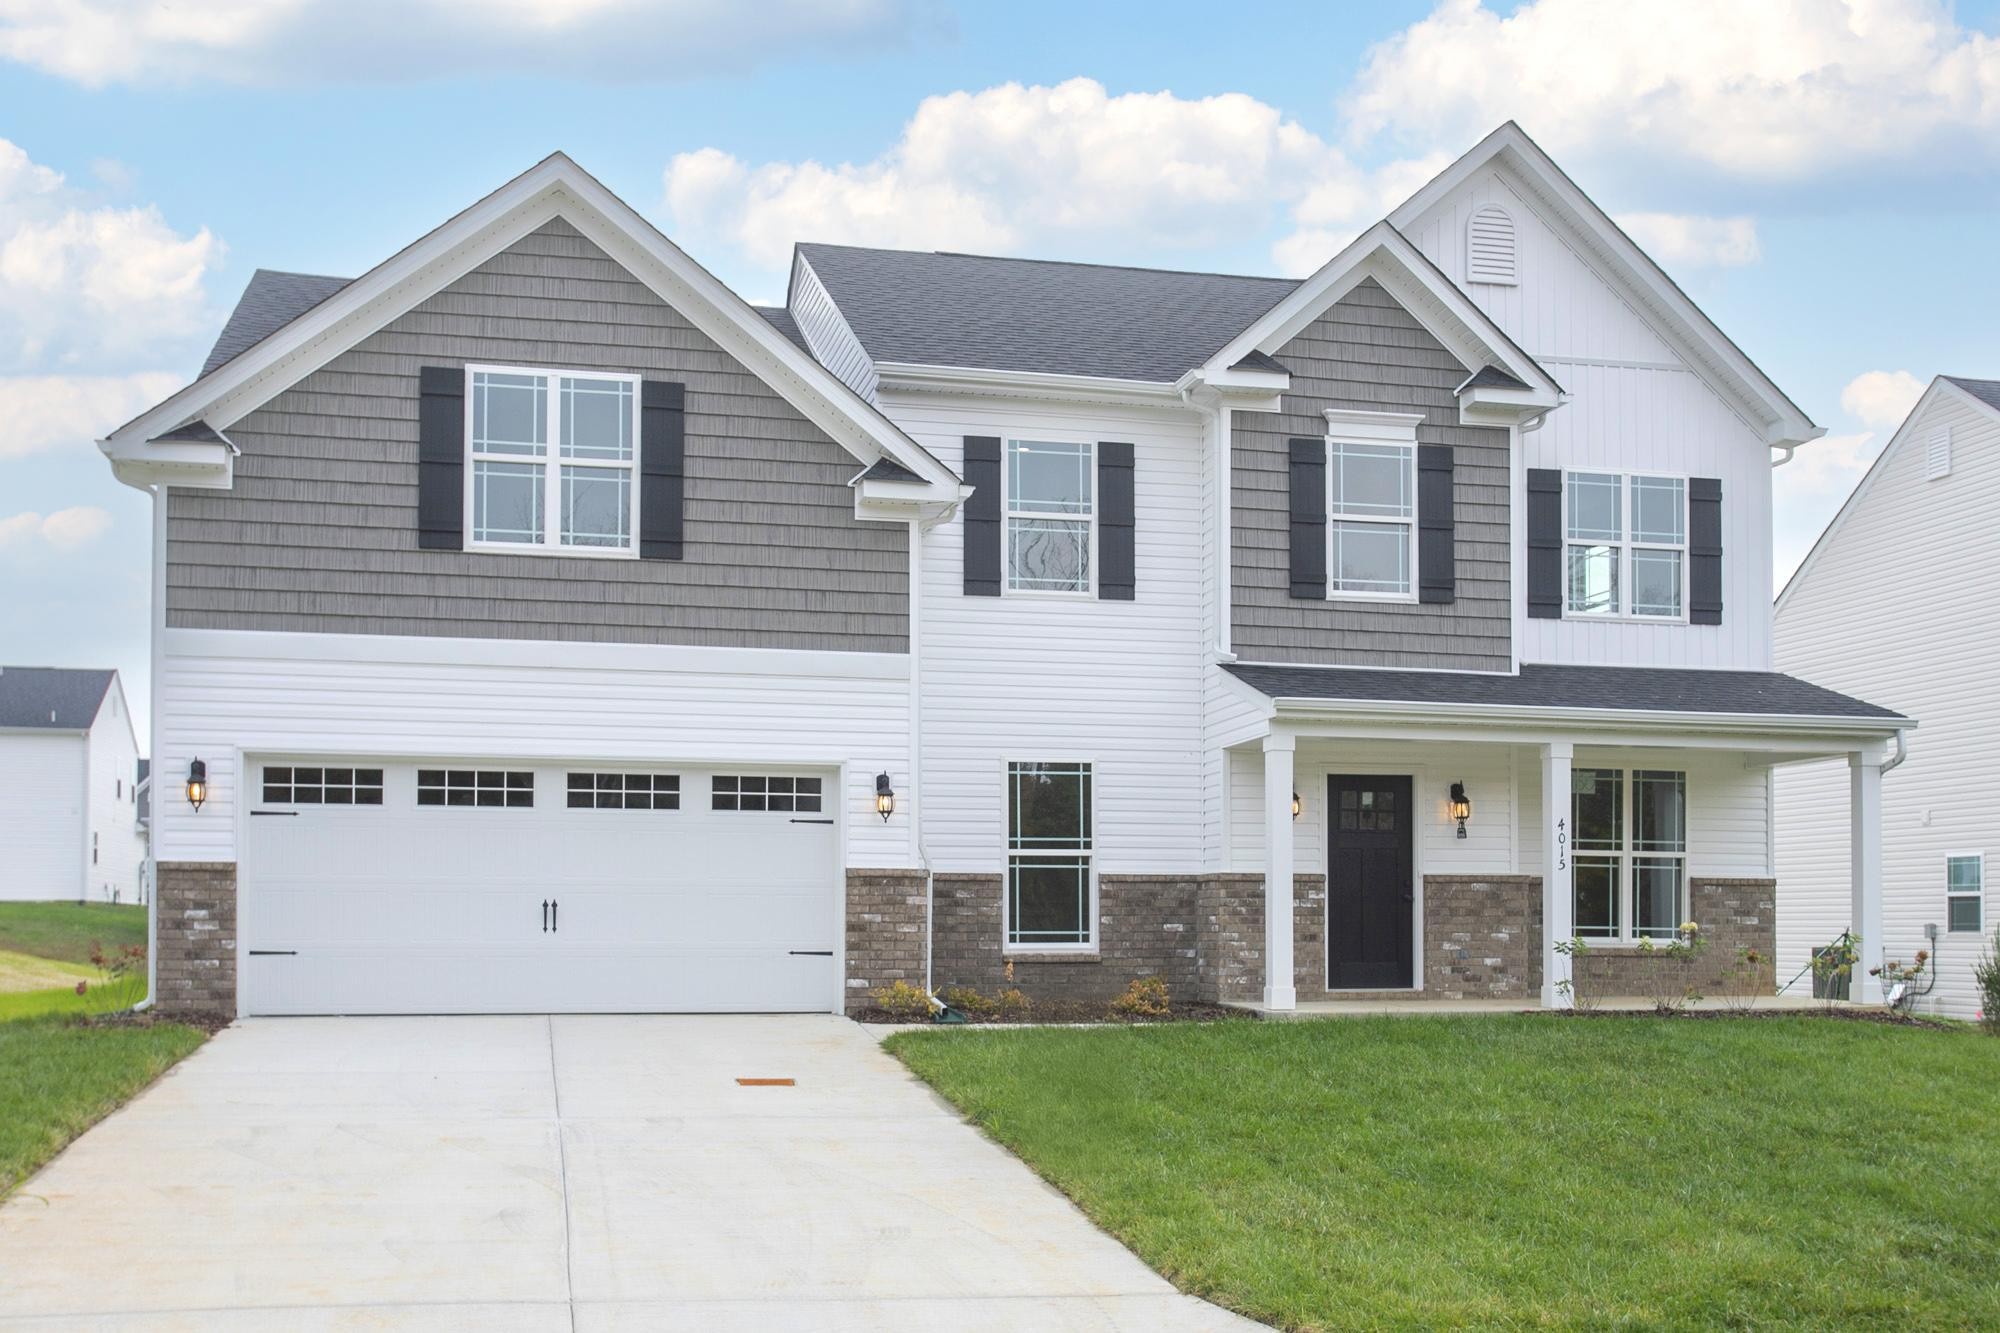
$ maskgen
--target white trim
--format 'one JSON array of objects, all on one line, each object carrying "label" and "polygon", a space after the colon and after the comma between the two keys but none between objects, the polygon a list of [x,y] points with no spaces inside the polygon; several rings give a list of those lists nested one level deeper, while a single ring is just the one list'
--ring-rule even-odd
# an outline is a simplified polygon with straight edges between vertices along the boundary
[{"label": "white trim", "polygon": [[[1944,890],[1945,906],[1943,928],[1943,935],[1965,935],[1983,939],[1987,928],[1987,914],[1985,910],[1986,877],[1985,870],[1985,853],[1981,851],[1947,851],[1944,858],[1945,878]],[[1950,865],[1955,860],[1975,860],[1979,867],[1978,887],[1970,891],[1953,892],[1950,881]],[[1973,901],[1979,912],[1979,922],[1973,931],[1955,931],[1951,924],[1951,909],[1954,899],[1969,899]]]},{"label": "white trim", "polygon": [[99,444],[113,459],[148,456],[147,439],[199,416],[223,429],[553,217],[563,217],[707,335],[720,343],[865,465],[884,453],[936,485],[956,487],[957,477],[640,216],[564,154],[556,153],[530,168],[242,354],[118,428]]},{"label": "white trim", "polygon": [[348,634],[172,628],[163,630],[163,656],[458,665],[509,666],[588,670],[674,672],[736,675],[906,680],[912,675],[910,655],[837,651]]},{"label": "white trim", "polygon": [[1760,419],[1764,443],[1775,448],[1824,436],[1824,428],[1816,426],[1572,180],[1513,121],[1505,122],[1390,213],[1386,222],[1396,228],[1411,229],[1435,205],[1479,171],[1490,166],[1502,169],[1523,195],[1539,200],[1574,233],[1575,239],[1624,289],[1656,328],[1687,352],[1703,377]]},{"label": "white trim", "polygon": [[[1100,838],[1098,796],[1099,765],[1092,759],[1060,758],[1023,759],[1002,757],[998,763],[1002,786],[1000,806],[1001,841],[1001,926],[1000,943],[1003,956],[1063,954],[1097,958],[1101,953],[1102,944],[1099,926],[1100,892],[1097,850]],[[1084,859],[1088,883],[1087,912],[1088,940],[1080,942],[1055,942],[1015,943],[1010,940],[1013,856],[1037,854],[1032,850],[1012,847],[1012,787],[1014,766],[1025,764],[1046,767],[1072,766],[1087,771],[1089,779],[1088,848],[1052,848],[1050,854],[1073,854]]]},{"label": "white trim", "polygon": [[977,394],[1008,397],[1048,398],[1076,402],[1090,402],[1179,407],[1182,403],[1176,382],[1044,372],[1035,372],[903,362],[877,362],[878,392]]}]

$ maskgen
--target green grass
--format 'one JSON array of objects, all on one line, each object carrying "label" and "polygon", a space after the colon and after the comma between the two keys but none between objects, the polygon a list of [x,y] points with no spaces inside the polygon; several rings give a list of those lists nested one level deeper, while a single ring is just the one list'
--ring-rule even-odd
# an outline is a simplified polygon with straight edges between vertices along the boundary
[{"label": "green grass", "polygon": [[128,1010],[145,997],[146,980],[143,973],[134,973],[108,983],[97,980],[93,972],[83,996],[75,994],[74,983],[58,988],[0,992],[0,1022],[49,1014],[76,1015],[104,1015]]},{"label": "green grass", "polygon": [[125,1025],[91,1024],[69,1018],[49,1016],[0,1022],[0,1197],[6,1194],[78,1135],[111,1112],[200,1045],[205,1036],[197,1029],[175,1024]]},{"label": "green grass", "polygon": [[79,964],[88,964],[93,943],[101,943],[108,954],[128,945],[147,943],[146,910],[145,906],[48,902],[0,902],[0,950]]},{"label": "green grass", "polygon": [[896,1034],[887,1045],[915,1071],[1183,1289],[1284,1327],[2000,1327],[2000,1042],[1969,1031],[1935,1031],[1804,1017],[1687,1021],[1480,1016],[1078,1030],[936,1031]]}]

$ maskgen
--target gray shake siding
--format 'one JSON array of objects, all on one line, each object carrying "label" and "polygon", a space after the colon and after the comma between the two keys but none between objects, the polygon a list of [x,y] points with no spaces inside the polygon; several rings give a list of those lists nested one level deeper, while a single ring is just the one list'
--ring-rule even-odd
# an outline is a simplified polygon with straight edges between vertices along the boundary
[{"label": "gray shake siding", "polygon": [[[166,616],[175,627],[336,632],[899,652],[907,650],[907,531],[900,526],[857,522],[848,481],[861,466],[767,386],[570,226],[557,219],[445,289],[229,428],[241,451],[233,491],[171,493]],[[470,362],[637,372],[687,384],[685,560],[669,562],[419,550],[417,546],[418,368]]]},{"label": "gray shake siding", "polygon": [[[1232,428],[1233,648],[1245,661],[1502,670],[1511,667],[1508,435],[1504,429],[1460,426],[1453,390],[1470,373],[1379,285],[1368,279],[1275,354],[1293,376],[1280,413],[1236,413]],[[1325,436],[1328,407],[1425,413],[1418,440],[1453,446],[1457,568],[1456,599],[1450,604],[1383,604],[1295,599],[1289,595],[1289,438]]]}]

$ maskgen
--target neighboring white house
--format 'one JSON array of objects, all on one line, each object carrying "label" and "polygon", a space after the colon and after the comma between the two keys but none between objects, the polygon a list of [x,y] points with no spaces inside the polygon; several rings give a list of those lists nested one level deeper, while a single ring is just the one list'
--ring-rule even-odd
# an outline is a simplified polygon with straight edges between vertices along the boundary
[{"label": "neighboring white house", "polygon": [[138,816],[139,757],[136,736],[117,671],[0,666],[0,900],[141,901],[145,843]]},{"label": "neighboring white house", "polygon": [[[2000,870],[2000,696],[1995,689],[1995,656],[2000,650],[2000,584],[1982,574],[1986,558],[2000,551],[2000,381],[1935,378],[1778,598],[1776,616],[1776,665],[1923,720],[1909,741],[1908,759],[1882,781],[1885,889],[1882,951],[1905,964],[1925,948],[1936,958],[1935,984],[1915,1002],[1922,1009],[1971,1018],[1979,1008],[1971,972],[2000,922],[2000,898],[1990,881]],[[1849,871],[1846,826],[1848,774],[1845,764],[1812,763],[1780,769],[1777,790],[1780,981],[1788,979],[1847,925]]]}]

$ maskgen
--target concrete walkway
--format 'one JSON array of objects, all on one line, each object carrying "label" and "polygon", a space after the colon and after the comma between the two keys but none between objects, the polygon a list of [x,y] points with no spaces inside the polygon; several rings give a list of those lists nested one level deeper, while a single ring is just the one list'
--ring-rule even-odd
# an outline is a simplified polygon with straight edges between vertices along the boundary
[{"label": "concrete walkway", "polygon": [[[603,1017],[268,1019],[235,1025],[69,1149],[0,1207],[0,1328],[156,1330],[483,1330],[1007,1328],[1196,1330],[1256,1327],[1175,1291],[1006,1152],[987,1141],[879,1049],[876,1033],[833,1017]],[[738,1077],[796,1079],[794,1087],[740,1087]]]}]

